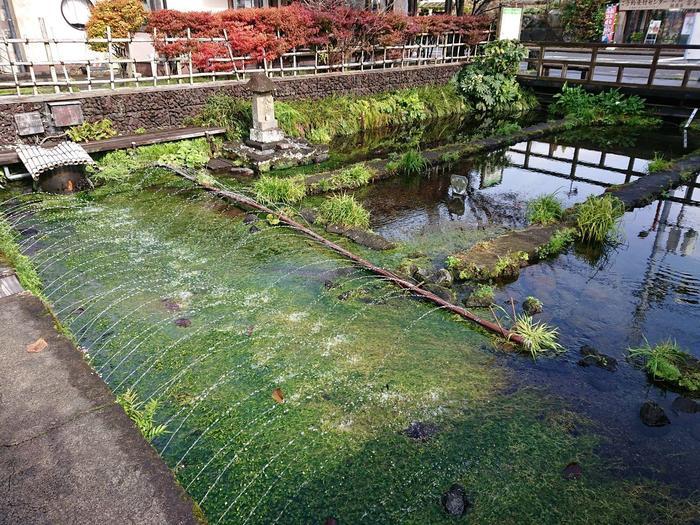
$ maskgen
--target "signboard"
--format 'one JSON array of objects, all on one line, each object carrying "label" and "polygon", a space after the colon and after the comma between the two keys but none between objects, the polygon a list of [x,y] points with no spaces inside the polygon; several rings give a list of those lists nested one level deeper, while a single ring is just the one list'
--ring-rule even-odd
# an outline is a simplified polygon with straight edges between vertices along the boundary
[{"label": "signboard", "polygon": [[83,123],[83,116],[80,102],[70,101],[66,102],[48,103],[50,109],[54,124],[57,127],[68,127],[81,124]]},{"label": "signboard", "polygon": [[31,112],[16,114],[14,116],[15,123],[18,131],[18,135],[23,136],[44,133],[44,128],[40,113],[36,111]]},{"label": "signboard", "polygon": [[621,11],[638,10],[658,10],[681,9],[700,9],[700,0],[620,0],[619,9]]},{"label": "signboard", "polygon": [[603,43],[610,43],[614,41],[615,26],[617,18],[618,4],[608,5],[605,11],[603,30],[601,41]]},{"label": "signboard", "polygon": [[650,20],[648,28],[644,41],[645,44],[653,44],[655,43],[660,30],[661,24],[661,20]]},{"label": "signboard", "polygon": [[520,36],[522,20],[523,10],[522,8],[517,8],[505,7],[501,9],[500,20],[498,28],[498,39],[502,40],[506,39],[519,40]]}]

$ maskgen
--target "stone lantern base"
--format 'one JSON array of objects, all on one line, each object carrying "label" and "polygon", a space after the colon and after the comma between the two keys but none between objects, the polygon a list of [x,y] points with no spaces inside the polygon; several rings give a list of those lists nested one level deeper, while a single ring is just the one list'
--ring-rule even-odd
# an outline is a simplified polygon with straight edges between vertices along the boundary
[{"label": "stone lantern base", "polygon": [[273,143],[258,141],[253,139],[245,142],[237,141],[226,142],[223,146],[223,155],[236,165],[250,167],[258,173],[263,173],[275,169],[282,169],[297,166],[322,162],[328,159],[328,146],[322,145],[314,145],[303,139],[296,139],[286,138],[282,135],[281,139]]}]

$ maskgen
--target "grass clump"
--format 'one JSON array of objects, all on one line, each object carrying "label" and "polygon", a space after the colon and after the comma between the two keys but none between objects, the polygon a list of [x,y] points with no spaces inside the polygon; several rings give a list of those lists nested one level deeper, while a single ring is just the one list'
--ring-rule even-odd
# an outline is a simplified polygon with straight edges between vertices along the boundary
[{"label": "grass clump", "polygon": [[412,149],[399,156],[393,156],[390,161],[385,165],[388,172],[409,176],[418,175],[427,169],[428,165],[427,160],[419,150]]},{"label": "grass clump", "polygon": [[647,169],[648,173],[653,173],[666,170],[672,166],[673,162],[667,159],[661,154],[655,153],[653,159],[649,163]]},{"label": "grass clump", "polygon": [[539,259],[544,259],[555,256],[563,251],[575,240],[576,230],[572,228],[563,228],[558,230],[552,235],[547,243],[537,248],[536,254]]},{"label": "grass clump", "polygon": [[451,164],[459,161],[461,157],[461,154],[457,151],[453,151],[451,152],[447,152],[442,155],[441,154],[440,161],[442,162]]},{"label": "grass clump", "polygon": [[125,392],[117,396],[116,401],[137,427],[146,440],[150,442],[154,439],[168,432],[166,425],[156,425],[154,422],[154,417],[159,405],[157,399],[152,399],[146,402],[139,401],[138,395],[133,389],[129,389]]},{"label": "grass clump", "polygon": [[317,186],[323,191],[327,191],[341,189],[354,189],[368,184],[374,176],[374,172],[364,164],[358,164],[347,168],[334,175],[329,178],[321,180]]},{"label": "grass clump", "polygon": [[487,307],[493,303],[495,299],[495,290],[494,286],[487,284],[481,284],[476,286],[465,302],[466,305],[470,307]]},{"label": "grass clump", "polygon": [[14,269],[19,280],[23,287],[35,295],[41,297],[43,287],[39,276],[32,261],[26,256],[22,254],[16,241],[14,231],[5,218],[0,216],[0,262],[5,262]]},{"label": "grass clump", "polygon": [[344,194],[329,197],[320,207],[320,217],[323,222],[347,227],[368,228],[369,226],[370,214],[352,195]]},{"label": "grass clump", "polygon": [[523,348],[535,359],[542,354],[551,353],[560,353],[565,350],[557,341],[559,331],[543,322],[534,321],[530,315],[522,314],[515,315],[515,322],[511,328],[511,332],[523,338]]},{"label": "grass clump", "polygon": [[302,177],[284,178],[266,175],[261,177],[254,182],[253,189],[256,199],[263,204],[293,204],[302,200],[306,194],[306,187]]},{"label": "grass clump", "polygon": [[529,202],[527,209],[527,217],[530,222],[545,225],[552,224],[561,219],[563,209],[561,204],[554,194],[550,194],[541,196]]},{"label": "grass clump", "polygon": [[607,194],[600,197],[592,196],[588,197],[585,201],[577,206],[576,211],[576,227],[578,235],[583,241],[592,242],[603,242],[608,239],[612,232],[616,231],[621,217],[623,216],[625,209],[623,202],[619,199],[611,195]]},{"label": "grass clump", "polygon": [[505,122],[500,125],[496,127],[493,131],[492,136],[507,136],[512,135],[522,130],[521,125],[516,122]]},{"label": "grass clump", "polygon": [[646,341],[643,347],[627,349],[631,358],[641,361],[645,370],[652,380],[667,384],[683,390],[687,390],[696,393],[700,393],[700,361],[680,349],[676,342],[669,339],[653,346]]}]

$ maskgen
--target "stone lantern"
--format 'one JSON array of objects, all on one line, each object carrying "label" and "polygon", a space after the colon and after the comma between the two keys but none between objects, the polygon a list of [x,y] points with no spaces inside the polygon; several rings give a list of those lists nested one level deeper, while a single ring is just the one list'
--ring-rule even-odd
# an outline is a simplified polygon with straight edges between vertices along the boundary
[{"label": "stone lantern", "polygon": [[274,83],[263,73],[256,73],[252,75],[247,87],[252,94],[252,116],[253,126],[250,130],[250,140],[248,145],[262,149],[266,146],[281,142],[284,138],[284,134],[278,127],[278,123],[275,117],[273,95],[275,88]]},{"label": "stone lantern", "polygon": [[254,73],[246,86],[252,95],[252,114],[253,126],[250,130],[250,138],[243,142],[239,140],[231,141],[224,144],[223,149],[224,154],[236,168],[245,167],[259,173],[268,171],[272,169],[281,169],[306,164],[322,162],[328,158],[328,147],[320,144],[311,144],[304,139],[285,137],[284,133],[279,129],[275,116],[273,94],[276,85],[263,73]]}]

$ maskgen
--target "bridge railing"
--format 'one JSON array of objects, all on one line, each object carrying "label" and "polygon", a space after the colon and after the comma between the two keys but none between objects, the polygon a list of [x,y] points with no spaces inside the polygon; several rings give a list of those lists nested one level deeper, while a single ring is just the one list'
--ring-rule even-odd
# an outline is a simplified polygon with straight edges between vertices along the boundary
[{"label": "bridge railing", "polygon": [[652,45],[639,44],[565,43],[539,43],[523,42],[528,50],[528,56],[521,64],[520,77],[557,83],[606,85],[613,88],[634,86],[654,89],[690,91],[700,90],[700,45],[668,45],[664,44]]}]

